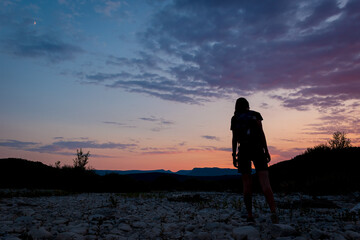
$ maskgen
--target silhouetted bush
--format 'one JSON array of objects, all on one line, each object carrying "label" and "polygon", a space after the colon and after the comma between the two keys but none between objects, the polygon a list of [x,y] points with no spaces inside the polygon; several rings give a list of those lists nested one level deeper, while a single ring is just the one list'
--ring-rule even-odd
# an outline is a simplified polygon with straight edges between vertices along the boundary
[{"label": "silhouetted bush", "polygon": [[271,183],[275,191],[292,192],[302,191],[301,192],[317,194],[337,194],[360,190],[360,176],[359,171],[360,165],[360,161],[359,157],[360,153],[360,148],[356,147],[333,149],[326,147],[314,147],[316,148],[309,149],[304,153],[288,161],[281,162],[270,167],[270,173]]},{"label": "silhouetted bush", "polygon": [[[21,159],[0,159],[0,188],[54,189],[73,192],[135,192],[158,191],[227,191],[238,192],[242,191],[241,175],[227,176],[198,177],[164,173],[149,173],[122,175],[110,174],[103,176],[98,175],[93,171],[69,166],[57,167],[51,167],[39,162],[33,162]],[[278,163],[269,168],[269,174],[272,186],[275,192],[302,192],[312,194],[340,194],[355,191],[360,191],[360,176],[359,172],[360,164],[360,148],[356,147],[337,149],[332,149],[328,147],[317,146],[296,157],[291,160]],[[253,179],[254,190],[260,192],[258,178],[254,174]]]}]

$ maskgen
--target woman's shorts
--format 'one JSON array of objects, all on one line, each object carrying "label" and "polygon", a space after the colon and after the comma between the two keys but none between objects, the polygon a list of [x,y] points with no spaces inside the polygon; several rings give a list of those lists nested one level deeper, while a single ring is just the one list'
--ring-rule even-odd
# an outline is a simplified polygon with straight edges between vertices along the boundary
[{"label": "woman's shorts", "polygon": [[251,162],[253,162],[255,167],[256,171],[268,170],[268,165],[266,156],[263,149],[261,148],[257,148],[241,147],[239,148],[238,159],[239,165],[238,172],[242,174],[251,174]]}]

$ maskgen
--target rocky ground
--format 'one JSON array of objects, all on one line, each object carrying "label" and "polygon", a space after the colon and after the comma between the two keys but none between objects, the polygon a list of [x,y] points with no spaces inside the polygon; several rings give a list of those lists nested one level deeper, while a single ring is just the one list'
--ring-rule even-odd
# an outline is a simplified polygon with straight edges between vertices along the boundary
[{"label": "rocky ground", "polygon": [[299,239],[360,239],[360,206],[358,193],[342,196],[328,196],[316,198],[299,194],[285,195],[275,194],[279,208],[280,224],[271,224],[270,214],[261,194],[254,196],[254,206],[256,217],[256,223],[247,223],[242,197],[238,194],[230,193],[175,193],[112,194],[85,194],[62,196],[32,197],[14,197],[0,198],[0,239],[4,240],[27,239],[131,239],[254,239]]}]

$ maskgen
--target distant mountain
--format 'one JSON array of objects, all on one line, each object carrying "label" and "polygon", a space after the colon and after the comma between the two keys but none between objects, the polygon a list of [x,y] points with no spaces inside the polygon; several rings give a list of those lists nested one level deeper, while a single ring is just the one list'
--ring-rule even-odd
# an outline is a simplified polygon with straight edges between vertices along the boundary
[{"label": "distant mountain", "polygon": [[[82,170],[69,167],[57,168],[46,165],[40,162],[35,162],[22,159],[0,159],[0,188],[58,189],[75,192],[133,192],[156,191],[234,191],[238,192],[242,190],[241,176],[236,169],[206,168],[197,168],[175,172],[163,170],[143,171],[110,171],[102,170],[94,171]],[[360,146],[344,149],[314,149],[289,160],[272,165],[269,169],[270,182],[275,192],[300,192],[317,195],[322,194],[342,194],[360,191]],[[257,176],[253,175],[255,191],[261,191],[259,185]]]},{"label": "distant mountain", "polygon": [[181,170],[176,172],[176,174],[190,176],[217,176],[234,175],[238,175],[238,171],[237,169],[223,168],[219,168],[213,167],[215,168],[194,168],[191,170]]},{"label": "distant mountain", "polygon": [[101,176],[103,176],[109,174],[115,174],[126,175],[135,174],[156,173],[161,173],[174,174],[188,176],[219,176],[234,175],[238,175],[237,169],[223,168],[219,168],[213,167],[215,168],[194,168],[191,170],[182,170],[175,172],[168,170],[158,169],[160,170],[95,170],[95,173]]},{"label": "distant mountain", "polygon": [[168,170],[158,169],[160,170],[95,170],[95,173],[101,176],[103,176],[109,174],[115,174],[124,175],[135,174],[152,173],[173,173],[172,171]]}]

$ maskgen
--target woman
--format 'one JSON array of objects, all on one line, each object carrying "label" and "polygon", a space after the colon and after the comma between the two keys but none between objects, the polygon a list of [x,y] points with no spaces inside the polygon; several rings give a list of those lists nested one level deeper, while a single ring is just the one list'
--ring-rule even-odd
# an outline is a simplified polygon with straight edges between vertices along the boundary
[{"label": "woman", "polygon": [[244,200],[248,216],[246,221],[254,222],[252,211],[252,189],[251,160],[255,167],[261,187],[271,211],[272,212],[271,219],[273,223],[278,223],[278,218],[276,214],[276,208],[272,190],[269,179],[268,172],[268,164],[271,160],[266,141],[265,135],[262,126],[262,121],[263,119],[260,113],[250,110],[248,101],[244,98],[239,98],[236,102],[234,115],[231,120],[231,128],[233,135],[232,139],[233,163],[234,165],[242,175]]}]

